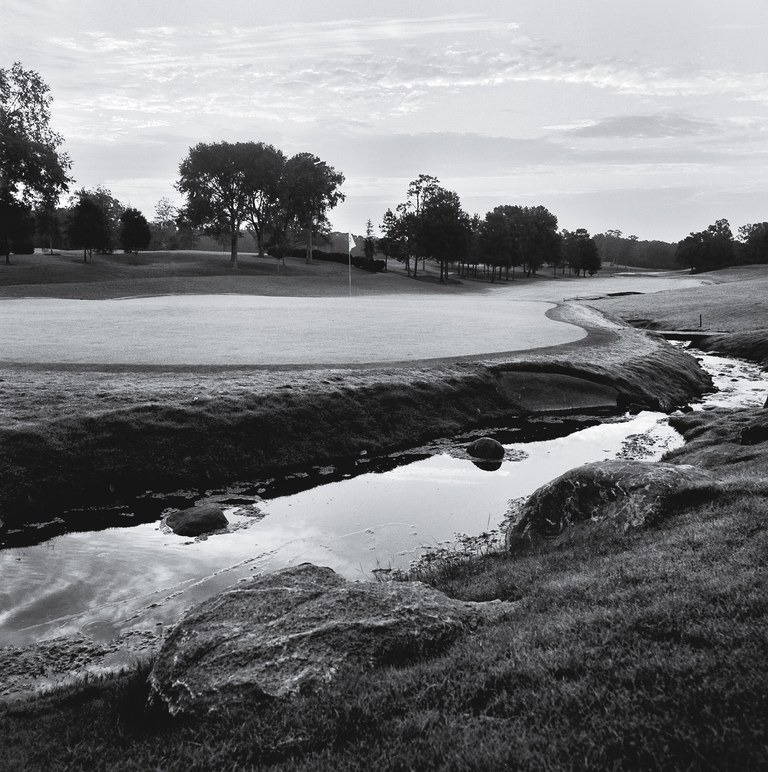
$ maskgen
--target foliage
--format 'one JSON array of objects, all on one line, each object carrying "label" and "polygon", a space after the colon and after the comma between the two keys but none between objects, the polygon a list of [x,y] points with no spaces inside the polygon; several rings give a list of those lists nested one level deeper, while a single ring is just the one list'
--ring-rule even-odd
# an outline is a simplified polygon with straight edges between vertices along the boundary
[{"label": "foliage", "polygon": [[246,164],[244,168],[247,198],[246,218],[255,237],[259,255],[263,257],[265,245],[281,242],[280,194],[286,162],[285,154],[267,143],[248,143],[248,152],[245,160]]},{"label": "foliage", "polygon": [[287,160],[281,151],[262,142],[198,143],[180,165],[177,189],[188,197],[182,214],[192,227],[202,226],[210,235],[228,238],[232,263],[237,264],[238,239],[242,225],[248,223],[256,238],[260,255],[268,245],[278,250],[283,247],[292,229],[298,227],[307,232],[307,261],[311,262],[313,233],[328,230],[327,211],[345,199],[338,187],[344,182],[344,176],[311,153],[300,153]]},{"label": "foliage", "polygon": [[69,241],[72,246],[83,250],[83,261],[87,262],[88,257],[92,259],[93,251],[111,252],[113,243],[109,218],[99,199],[85,190],[81,190],[76,195],[75,203],[70,212],[67,231]]},{"label": "foliage", "polygon": [[331,228],[327,218],[327,212],[346,198],[339,188],[344,183],[344,176],[312,153],[302,152],[291,157],[286,163],[280,188],[281,206],[283,214],[283,233],[293,224],[305,230],[307,235],[307,262],[312,263],[312,238],[315,231],[326,232]]},{"label": "foliage", "polygon": [[440,282],[447,280],[447,264],[459,260],[466,254],[471,234],[469,216],[463,210],[457,193],[434,185],[420,191],[421,195],[420,207],[416,209],[415,232],[417,248],[420,255],[434,260],[440,265]]},{"label": "foliage", "polygon": [[136,252],[145,249],[149,246],[151,235],[149,224],[143,214],[138,210],[134,208],[128,208],[122,213],[121,220],[120,242],[124,251],[129,252]]},{"label": "foliage", "polygon": [[247,143],[231,143],[223,141],[215,143],[199,143],[190,149],[188,155],[180,164],[177,189],[187,197],[187,204],[184,211],[185,216],[193,226],[201,226],[214,235],[227,235],[230,242],[230,254],[233,265],[237,265],[238,236],[246,215],[249,202],[249,193],[244,169],[248,163],[250,149]]},{"label": "foliage", "polygon": [[677,267],[675,256],[676,245],[657,240],[639,240],[637,236],[632,235],[624,237],[620,230],[608,230],[603,233],[597,234],[593,237],[597,246],[602,265],[609,265],[613,267],[618,265],[645,268],[661,268],[672,269]]},{"label": "foliage", "polygon": [[36,204],[54,205],[61,193],[67,190],[70,180],[67,173],[71,163],[66,154],[57,150],[64,140],[50,126],[50,106],[52,99],[47,85],[36,71],[24,69],[19,61],[9,69],[0,69],[0,199],[11,199],[29,206]]},{"label": "foliage", "polygon": [[745,263],[768,263],[768,222],[761,222],[759,223],[747,224],[738,228],[740,242],[741,240],[740,258],[740,262]]},{"label": "foliage", "polygon": [[577,275],[580,273],[593,275],[601,268],[601,261],[597,245],[586,229],[578,229],[572,232],[564,230],[562,237],[563,258]]},{"label": "foliage", "polygon": [[10,264],[10,256],[11,252],[20,253],[28,251],[26,245],[30,242],[34,232],[35,223],[31,209],[28,205],[15,199],[7,194],[0,194],[0,254],[5,255],[5,263]]},{"label": "foliage", "polygon": [[676,257],[678,264],[690,268],[692,273],[712,270],[734,264],[736,255],[735,244],[728,220],[720,219],[703,231],[690,233],[688,237],[678,243]]}]

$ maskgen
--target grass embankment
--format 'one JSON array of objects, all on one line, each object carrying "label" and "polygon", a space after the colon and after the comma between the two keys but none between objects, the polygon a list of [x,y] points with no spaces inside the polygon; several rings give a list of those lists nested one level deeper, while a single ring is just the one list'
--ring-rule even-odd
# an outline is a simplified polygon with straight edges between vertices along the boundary
[{"label": "grass embankment", "polygon": [[690,330],[713,333],[706,338],[697,340],[697,346],[703,350],[750,359],[768,367],[768,266],[759,265],[734,268],[700,274],[711,282],[706,286],[629,297],[600,299],[589,303],[600,310],[620,316],[628,322],[659,330]]},{"label": "grass embankment", "polygon": [[[319,694],[265,704],[199,719],[174,720],[146,709],[146,667],[116,679],[84,685],[0,708],[3,744],[0,766],[9,769],[224,769],[247,768],[290,770],[426,769],[696,769],[729,770],[762,769],[768,765],[768,595],[765,576],[768,551],[768,480],[754,481],[754,471],[768,468],[766,445],[753,447],[729,472],[719,501],[678,513],[652,531],[538,549],[515,557],[492,554],[429,571],[429,579],[448,593],[465,599],[516,598],[507,615],[470,632],[438,658],[403,667],[344,675]],[[677,451],[678,461],[694,460],[713,446],[736,452],[736,433],[724,414],[686,417],[691,451]],[[738,480],[750,479],[747,491]]]},{"label": "grass embankment", "polygon": [[[264,371],[189,370],[159,371],[5,368],[0,389],[3,398],[3,425],[0,430],[0,506],[6,527],[14,528],[23,522],[45,522],[68,507],[117,503],[149,490],[166,491],[182,488],[208,489],[241,480],[254,480],[289,470],[417,445],[431,439],[504,424],[528,414],[525,404],[534,405],[543,373],[578,376],[577,387],[613,394],[614,408],[636,404],[669,409],[706,389],[708,381],[691,358],[648,336],[629,330],[596,329],[592,340],[481,362],[414,367]],[[560,409],[569,408],[569,394],[564,394]],[[77,520],[80,527],[98,525]]]}]

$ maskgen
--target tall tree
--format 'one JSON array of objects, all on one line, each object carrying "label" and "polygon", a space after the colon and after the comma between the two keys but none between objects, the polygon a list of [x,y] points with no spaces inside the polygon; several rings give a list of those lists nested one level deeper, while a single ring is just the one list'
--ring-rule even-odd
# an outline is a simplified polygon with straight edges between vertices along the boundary
[{"label": "tall tree", "polygon": [[733,264],[735,256],[735,244],[728,220],[720,219],[703,231],[690,233],[688,237],[679,242],[676,251],[676,259],[678,263],[687,267],[693,272],[699,272],[717,269]]},{"label": "tall tree", "polygon": [[521,208],[504,205],[495,207],[492,211],[487,213],[480,227],[480,247],[485,263],[491,266],[491,281],[495,280],[496,268],[504,269],[508,278],[510,266],[512,267],[514,280],[514,267],[520,265],[521,261],[517,235],[521,219]]},{"label": "tall tree", "polygon": [[120,242],[124,251],[129,252],[137,252],[141,249],[146,249],[149,245],[151,237],[151,233],[148,221],[140,211],[134,208],[128,208],[122,213],[121,220]]},{"label": "tall tree", "polygon": [[0,206],[3,212],[0,221],[0,241],[8,264],[11,245],[21,229],[27,228],[32,206],[54,207],[61,193],[67,190],[70,180],[68,173],[71,164],[66,154],[57,150],[64,139],[50,127],[50,89],[37,72],[24,69],[20,62],[15,62],[10,69],[0,68]]},{"label": "tall tree", "polygon": [[462,209],[459,197],[456,192],[439,187],[430,191],[429,195],[422,199],[417,216],[417,238],[421,254],[438,262],[440,269],[440,282],[446,282],[448,264],[464,257],[469,245],[470,233],[470,219],[467,213]]},{"label": "tall tree", "polygon": [[743,256],[743,262],[748,263],[768,263],[768,222],[759,222],[738,227],[739,239],[742,243],[741,252]]},{"label": "tall tree", "polygon": [[250,200],[246,171],[249,153],[248,143],[231,143],[224,141],[215,143],[200,143],[190,149],[188,155],[179,166],[179,180],[176,185],[177,189],[187,197],[185,216],[193,226],[201,226],[214,235],[228,234],[230,246],[230,257],[233,267],[237,267],[238,241],[241,227],[246,217]]},{"label": "tall tree", "polygon": [[246,143],[244,162],[245,185],[247,202],[245,217],[256,240],[259,257],[264,255],[265,245],[279,240],[280,214],[280,193],[286,162],[286,158],[282,151],[262,142]]},{"label": "tall tree", "polygon": [[302,152],[291,157],[286,163],[281,188],[281,205],[286,230],[293,223],[306,231],[307,244],[306,259],[308,264],[312,264],[313,234],[328,226],[327,212],[344,200],[345,196],[339,189],[344,181],[344,176],[312,153]]},{"label": "tall tree", "polygon": [[593,275],[601,268],[601,259],[597,244],[586,229],[581,228],[574,231],[564,230],[562,235],[563,251],[563,256],[577,276],[580,273]]}]

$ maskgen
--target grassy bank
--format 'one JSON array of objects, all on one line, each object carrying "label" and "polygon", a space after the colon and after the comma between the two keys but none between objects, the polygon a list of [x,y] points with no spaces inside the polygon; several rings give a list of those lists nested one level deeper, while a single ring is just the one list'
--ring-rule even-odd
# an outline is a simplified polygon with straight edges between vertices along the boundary
[{"label": "grassy bank", "polygon": [[[765,478],[755,480],[755,470],[768,468],[768,449],[763,443],[735,464],[709,459],[709,467],[727,474],[718,502],[669,514],[668,521],[652,531],[538,549],[515,557],[492,554],[426,574],[432,583],[454,596],[472,600],[513,599],[507,615],[468,633],[441,657],[404,667],[345,675],[319,694],[198,719],[174,720],[145,708],[147,667],[112,680],[91,683],[0,708],[3,743],[0,764],[5,769],[222,769],[251,768],[285,770],[431,769],[760,769],[768,765],[768,671],[766,557],[768,550],[768,513]],[[676,452],[679,461],[701,460],[702,454],[735,442],[725,411],[687,418],[688,449]],[[740,419],[754,421],[760,410]]]},{"label": "grassy bank", "polygon": [[576,380],[573,394],[559,391],[546,407],[567,411],[586,390],[609,395],[615,411],[635,404],[668,410],[706,389],[709,382],[693,359],[652,337],[626,329],[594,329],[588,341],[483,361],[417,367],[301,370],[110,370],[7,368],[0,389],[5,398],[0,436],[0,507],[6,528],[14,529],[23,522],[45,522],[69,507],[120,503],[148,490],[171,491],[180,488],[204,490],[241,480],[255,480],[280,472],[421,444],[428,440],[508,423],[537,409],[536,398],[526,395],[541,388],[542,378],[566,375]]}]

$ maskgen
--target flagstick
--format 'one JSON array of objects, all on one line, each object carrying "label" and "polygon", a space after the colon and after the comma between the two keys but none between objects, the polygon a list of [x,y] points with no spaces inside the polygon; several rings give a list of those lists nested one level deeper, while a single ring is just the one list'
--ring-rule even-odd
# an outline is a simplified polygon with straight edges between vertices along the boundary
[{"label": "flagstick", "polygon": [[351,234],[348,234],[348,267],[349,289],[349,297],[352,297],[352,287],[351,264]]}]

